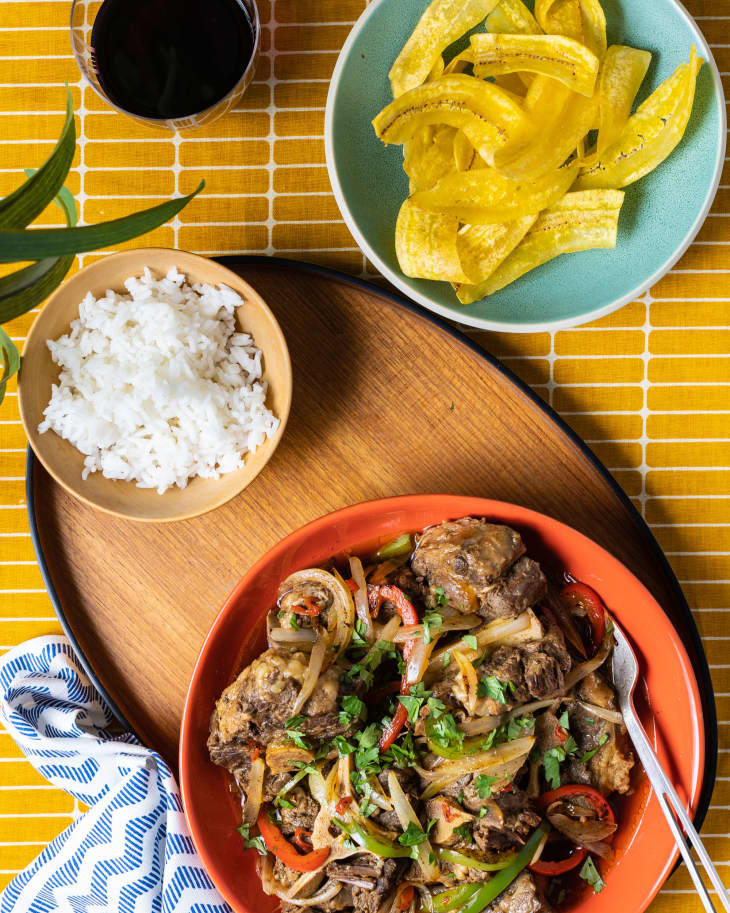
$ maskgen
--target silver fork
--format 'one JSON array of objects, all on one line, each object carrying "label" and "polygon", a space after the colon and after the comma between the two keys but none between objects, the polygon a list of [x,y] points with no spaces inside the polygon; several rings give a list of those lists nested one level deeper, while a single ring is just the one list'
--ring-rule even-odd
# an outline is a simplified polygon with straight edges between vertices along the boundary
[{"label": "silver fork", "polygon": [[[690,845],[694,848],[703,867],[725,910],[730,913],[730,898],[705,848],[684,807],[651,746],[634,708],[633,695],[638,677],[638,663],[632,648],[620,627],[614,622],[615,645],[612,662],[613,676],[622,715],[635,750],[645,770],[698,893],[708,913],[717,913],[692,855]],[[687,836],[683,834],[677,817]]]}]

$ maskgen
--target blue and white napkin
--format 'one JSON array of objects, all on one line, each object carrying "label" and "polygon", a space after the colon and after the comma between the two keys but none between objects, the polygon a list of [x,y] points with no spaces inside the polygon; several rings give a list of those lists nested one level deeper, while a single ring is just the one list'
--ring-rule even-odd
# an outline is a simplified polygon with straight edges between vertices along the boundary
[{"label": "blue and white napkin", "polygon": [[184,817],[178,787],[165,761],[156,753],[142,746],[132,733],[110,734],[113,715],[82,669],[68,641],[61,636],[40,637],[16,647],[0,659],[0,719],[38,772],[54,785],[72,794],[91,809],[72,823],[0,894],[0,913],[91,913],[95,910],[128,913],[230,913],[230,909],[217,892],[197,855]]}]

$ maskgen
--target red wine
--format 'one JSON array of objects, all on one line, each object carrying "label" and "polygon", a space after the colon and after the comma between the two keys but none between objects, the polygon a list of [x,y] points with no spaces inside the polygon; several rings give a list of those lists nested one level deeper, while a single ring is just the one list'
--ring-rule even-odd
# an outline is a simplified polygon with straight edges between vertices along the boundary
[{"label": "red wine", "polygon": [[247,9],[240,0],[105,0],[94,21],[91,38],[97,75],[101,87],[111,102],[126,111],[142,117],[158,119],[183,118],[197,114],[215,104],[229,93],[242,77],[251,59],[255,44],[254,25]]}]

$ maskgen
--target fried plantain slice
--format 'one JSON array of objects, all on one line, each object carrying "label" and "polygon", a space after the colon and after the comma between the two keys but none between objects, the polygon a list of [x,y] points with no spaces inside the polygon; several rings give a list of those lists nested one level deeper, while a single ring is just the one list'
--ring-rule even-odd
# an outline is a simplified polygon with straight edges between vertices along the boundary
[{"label": "fried plantain slice", "polygon": [[410,277],[464,283],[471,281],[462,268],[457,246],[458,221],[453,217],[419,209],[409,197],[402,205],[396,222],[395,241],[396,252],[400,267],[404,274]]},{"label": "fried plantain slice", "polygon": [[535,180],[517,180],[506,177],[494,168],[479,169],[447,175],[432,189],[414,194],[413,203],[422,209],[452,216],[460,222],[475,225],[493,224],[512,220],[533,213],[537,213],[560,199],[574,182],[578,171],[577,165],[570,165]]},{"label": "fried plantain slice", "polygon": [[404,160],[404,169],[410,180],[410,192],[431,189],[444,175],[455,171],[454,143],[457,132],[455,128],[442,125],[422,127],[407,145]]},{"label": "fried plantain slice", "polygon": [[487,32],[495,34],[511,34],[534,35],[542,34],[542,30],[534,16],[521,0],[500,0],[500,2],[487,17],[485,24]]},{"label": "fried plantain slice", "polygon": [[469,171],[474,165],[477,154],[472,144],[461,130],[457,130],[453,138],[453,153],[456,170],[460,172]]},{"label": "fried plantain slice", "polygon": [[539,216],[535,213],[515,220],[497,225],[485,225],[481,226],[467,225],[461,227],[458,234],[457,245],[464,271],[474,277],[473,284],[453,284],[457,297],[462,304],[469,304],[481,299],[484,294],[479,292],[480,284],[486,280],[521,241]]},{"label": "fried plantain slice", "polygon": [[635,98],[648,69],[652,56],[650,52],[613,44],[607,51],[602,64],[599,80],[599,109],[598,136],[596,150],[598,157],[617,140],[629,119]]},{"label": "fried plantain slice", "polygon": [[543,75],[537,75],[526,96],[524,106],[534,125],[534,129],[527,139],[513,141],[495,153],[494,165],[507,176],[514,178],[538,178],[559,168],[571,157],[587,133],[594,127],[597,120],[598,98],[594,96],[589,98],[570,91],[567,86]]},{"label": "fried plantain slice", "polygon": [[422,127],[429,124],[445,124],[462,129],[469,140],[487,163],[492,161],[497,150],[505,146],[509,141],[523,136],[527,133],[530,123],[521,105],[494,84],[463,74],[450,74],[413,89],[396,99],[379,113],[372,123],[377,135],[383,142],[400,144],[407,141]]},{"label": "fried plantain slice", "polygon": [[539,24],[546,33],[566,36],[582,43],[600,59],[605,53],[607,46],[605,14],[599,0],[535,0],[535,16]]},{"label": "fried plantain slice", "polygon": [[471,36],[471,44],[474,60],[474,75],[481,78],[523,71],[541,74],[563,83],[573,91],[588,97],[593,95],[599,68],[599,59],[582,44],[570,38],[554,35],[499,35],[487,33],[478,33]]},{"label": "fried plantain slice", "polygon": [[556,204],[540,214],[532,227],[513,251],[489,277],[472,291],[472,301],[490,295],[511,283],[533,269],[563,254],[598,248],[615,248],[619,215],[624,196],[623,191],[601,190],[568,193]]},{"label": "fried plantain slice", "polygon": [[585,168],[576,185],[579,189],[617,187],[624,187],[638,180],[650,172],[668,157],[682,139],[693,107],[697,74],[704,61],[697,54],[693,45],[689,63],[681,64],[668,79],[659,86],[629,119],[617,140],[604,151],[597,162]]},{"label": "fried plantain slice", "polygon": [[424,83],[438,58],[447,47],[483,20],[495,7],[499,0],[433,0],[425,11],[411,35],[392,66],[389,75],[394,99]]}]

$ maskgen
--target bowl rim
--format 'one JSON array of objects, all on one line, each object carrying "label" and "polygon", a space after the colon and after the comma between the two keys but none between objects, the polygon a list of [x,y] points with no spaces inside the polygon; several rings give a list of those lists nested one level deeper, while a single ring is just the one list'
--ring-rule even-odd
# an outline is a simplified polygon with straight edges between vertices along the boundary
[{"label": "bowl rim", "polygon": [[[279,418],[280,424],[273,436],[265,441],[261,446],[269,445],[270,451],[263,462],[243,486],[230,493],[211,499],[209,503],[199,509],[180,511],[163,516],[139,516],[105,506],[65,482],[53,465],[34,445],[36,430],[30,426],[30,419],[25,410],[22,382],[22,360],[18,381],[18,406],[21,420],[29,445],[44,468],[65,491],[93,509],[114,517],[133,522],[148,523],[171,523],[194,518],[221,507],[250,485],[266,466],[281,442],[290,414],[293,389],[293,379],[291,359],[286,338],[277,318],[262,295],[241,276],[214,259],[174,248],[152,247],[120,251],[86,265],[58,287],[48,298],[31,326],[24,344],[23,353],[42,331],[44,312],[64,295],[68,285],[90,271],[112,261],[141,259],[149,254],[171,256],[191,262],[203,262],[231,277],[232,287],[243,285],[255,297],[257,306],[267,315],[276,331],[284,356],[282,367],[283,371],[284,401]],[[134,482],[123,480],[108,480],[120,482],[137,488]],[[177,267],[185,274],[185,268],[178,263]],[[136,267],[132,266],[132,273],[136,273]]]},{"label": "bowl rim", "polygon": [[[216,887],[236,911],[251,913],[250,908],[228,889],[228,883],[220,876],[218,863],[202,839],[191,809],[194,777],[191,766],[193,733],[192,707],[196,699],[197,684],[208,652],[219,631],[239,604],[247,588],[265,566],[287,551],[291,545],[307,539],[336,521],[380,505],[384,514],[413,505],[426,503],[443,507],[444,515],[452,516],[457,501],[457,510],[469,503],[468,515],[492,515],[501,508],[516,509],[525,519],[534,518],[576,537],[601,552],[645,593],[648,600],[656,605],[666,621],[686,675],[690,703],[694,711],[696,730],[693,747],[688,804],[693,818],[701,797],[705,775],[705,727],[697,677],[682,640],[671,621],[650,591],[626,565],[593,539],[574,528],[546,514],[518,504],[478,496],[438,493],[406,494],[367,500],[336,509],[314,519],[292,531],[269,548],[240,578],[215,616],[204,639],[194,666],[185,698],[181,720],[178,753],[180,791],[185,817],[195,846]],[[658,894],[679,857],[679,847],[672,846],[670,853],[636,911],[644,911]],[[626,626],[626,632],[631,638],[631,628]]]},{"label": "bowl rim", "polygon": [[427,295],[410,287],[404,280],[402,272],[394,270],[383,260],[366,239],[350,207],[340,181],[335,159],[334,124],[334,109],[341,79],[352,49],[366,23],[379,7],[395,0],[374,0],[364,10],[353,26],[338,56],[330,82],[325,109],[324,133],[326,164],[334,196],[344,221],[361,249],[383,275],[405,295],[430,310],[459,324],[485,330],[515,333],[528,333],[560,330],[585,324],[612,313],[643,295],[667,273],[681,258],[694,240],[707,217],[721,181],[727,145],[728,119],[721,76],[711,48],[694,19],[680,0],[664,0],[682,16],[693,33],[700,52],[712,74],[720,118],[719,141],[716,148],[715,170],[700,211],[677,248],[654,273],[619,298],[605,305],[572,317],[526,323],[521,323],[478,317],[469,314],[468,305],[459,310],[455,304],[452,308],[446,307]]}]

